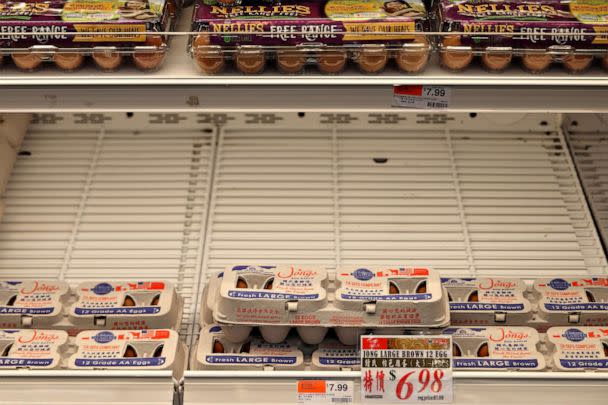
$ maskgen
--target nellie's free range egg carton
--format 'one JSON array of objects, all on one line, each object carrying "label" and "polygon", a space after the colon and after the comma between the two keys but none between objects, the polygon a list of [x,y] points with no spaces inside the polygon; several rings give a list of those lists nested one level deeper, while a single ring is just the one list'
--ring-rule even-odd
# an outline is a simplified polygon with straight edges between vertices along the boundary
[{"label": "nellie's free range egg carton", "polygon": [[284,340],[292,327],[296,327],[303,341],[309,344],[318,344],[323,340],[329,328],[334,328],[340,341],[345,344],[356,344],[360,335],[370,328],[440,328],[449,325],[449,314],[447,297],[436,272],[426,267],[394,267],[386,266],[364,267],[341,267],[336,272],[335,277],[323,268],[314,266],[284,265],[274,266],[241,265],[228,267],[226,271],[211,278],[201,319],[206,320],[212,317],[214,321],[221,324],[226,338],[234,342],[241,342],[249,335],[254,326],[258,326],[264,339],[274,344]]},{"label": "nellie's free range egg carton", "polygon": [[573,327],[553,327],[548,329],[546,335],[546,345],[550,355],[550,362],[554,370],[559,371],[577,371],[594,370],[608,372],[608,326],[600,327]]},{"label": "nellie's free range egg carton", "polygon": [[512,370],[533,371],[544,370],[546,366],[545,358],[538,348],[540,341],[538,332],[530,327],[492,326],[487,327],[458,327],[445,329],[442,333],[451,335],[453,343],[453,369],[472,370]]},{"label": "nellie's free range egg carton", "polygon": [[240,343],[235,343],[226,338],[220,325],[208,325],[202,329],[192,362],[192,368],[197,369],[241,369],[288,370],[303,369],[305,365],[302,351],[298,349],[297,339],[289,338],[279,343],[269,343],[258,337],[252,337]]},{"label": "nellie's free range egg carton", "polygon": [[564,326],[572,324],[594,326],[608,325],[608,277],[559,278],[547,279],[537,279],[534,283],[534,292],[538,299],[538,316],[544,321],[551,325]]},{"label": "nellie's free range egg carton", "polygon": [[0,328],[33,328],[48,327],[61,321],[64,317],[64,307],[67,302],[69,290],[68,284],[60,281],[40,280],[29,280],[25,281],[8,280],[0,282]]},{"label": "nellie's free range egg carton", "polygon": [[532,304],[525,296],[527,287],[523,280],[511,278],[500,278],[481,277],[477,278],[442,278],[442,282],[448,293],[451,319],[451,325],[491,325],[495,324],[518,325],[523,325],[532,320],[534,313]]},{"label": "nellie's free range egg carton", "polygon": [[56,369],[62,367],[62,358],[67,346],[68,338],[67,332],[55,330],[31,329],[0,330],[0,370],[23,368],[34,369]]}]

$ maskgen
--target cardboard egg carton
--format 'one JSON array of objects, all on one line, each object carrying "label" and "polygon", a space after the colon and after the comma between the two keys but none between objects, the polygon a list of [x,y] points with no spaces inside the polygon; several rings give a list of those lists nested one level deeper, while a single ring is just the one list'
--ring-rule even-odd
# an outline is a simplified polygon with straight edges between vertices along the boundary
[{"label": "cardboard egg carton", "polygon": [[534,283],[534,294],[538,301],[538,318],[552,326],[581,325],[593,326],[600,325],[608,325],[608,276],[596,277],[537,279]]},{"label": "cardboard egg carton", "polygon": [[535,329],[528,327],[493,326],[487,327],[457,327],[445,329],[443,333],[452,336],[453,368],[463,370],[481,370],[490,371],[510,370],[533,371],[544,370],[546,366],[545,358],[539,350],[540,341],[538,333]]},{"label": "cardboard egg carton", "polygon": [[301,339],[308,344],[318,344],[323,340],[329,328],[333,328],[342,344],[356,344],[360,335],[371,329],[426,329],[441,328],[449,325],[449,316],[447,295],[436,272],[426,267],[343,267],[338,269],[334,275],[319,267],[294,265],[274,266],[241,265],[228,267],[226,271],[211,277],[202,307],[201,319],[206,323],[210,320],[221,325],[227,339],[236,343],[241,342],[249,336],[253,327],[257,326],[265,340],[275,344],[284,340],[292,327],[296,327]]},{"label": "cardboard egg carton", "polygon": [[480,277],[478,278],[442,278],[442,282],[447,291],[449,300],[451,324],[464,326],[477,325],[492,325],[496,324],[513,325],[523,325],[532,320],[534,313],[534,306],[525,296],[527,286],[521,279]]},{"label": "cardboard egg carton", "polygon": [[290,370],[303,369],[305,365],[302,351],[297,348],[298,343],[295,339],[291,338],[279,343],[269,343],[258,337],[251,337],[240,343],[234,343],[226,337],[221,326],[217,325],[210,325],[202,329],[192,361],[192,369],[219,369],[232,370],[236,369],[249,370],[255,369],[268,370]]},{"label": "cardboard egg carton", "polygon": [[345,345],[334,339],[328,339],[320,344],[316,350],[312,353],[312,358],[310,366],[312,370],[344,371],[355,370],[359,370],[361,360],[359,351],[355,345]]},{"label": "cardboard egg carton", "polygon": [[553,327],[549,329],[546,334],[546,344],[549,355],[549,362],[554,371],[599,371],[608,372],[608,326],[602,327]]},{"label": "cardboard egg carton", "polygon": [[18,330],[0,330],[0,370],[23,368],[48,370],[61,368],[64,355],[67,348],[68,338],[67,332],[55,330],[31,329],[22,329]]}]

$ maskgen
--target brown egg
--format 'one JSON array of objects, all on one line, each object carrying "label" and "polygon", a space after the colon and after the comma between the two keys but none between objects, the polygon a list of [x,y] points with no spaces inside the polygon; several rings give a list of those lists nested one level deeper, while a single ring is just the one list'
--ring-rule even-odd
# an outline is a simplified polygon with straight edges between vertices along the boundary
[{"label": "brown egg", "polygon": [[137,52],[133,53],[133,60],[136,67],[142,70],[150,70],[155,69],[159,67],[163,61],[165,57],[165,52],[162,48],[164,41],[162,37],[158,35],[149,35],[146,40],[145,46],[150,46],[157,47],[158,51],[148,52]]},{"label": "brown egg", "polygon": [[357,62],[360,70],[365,73],[377,73],[384,69],[387,63],[389,58],[389,53],[384,46],[376,47],[371,46],[369,47],[364,47],[358,52],[357,57]]},{"label": "brown egg", "polygon": [[397,52],[395,59],[398,66],[402,71],[410,73],[416,73],[422,70],[426,65],[428,61],[430,51],[429,50],[429,45],[426,37],[418,36],[411,42],[417,46],[407,45]]},{"label": "brown egg", "polygon": [[69,71],[77,69],[84,63],[85,57],[84,55],[77,53],[58,53],[53,56],[53,60],[57,66],[61,69]]},{"label": "brown egg", "polygon": [[14,306],[15,300],[16,302],[17,296],[15,295],[13,296],[9,299],[5,305],[8,306]]},{"label": "brown egg", "polygon": [[564,60],[563,64],[570,73],[579,73],[584,71],[588,69],[593,61],[593,55],[585,55],[575,54],[568,57]]},{"label": "brown egg", "polygon": [[130,345],[127,345],[125,352],[123,356],[124,357],[137,357],[137,353],[135,349]]},{"label": "brown egg", "polygon": [[452,351],[453,357],[461,357],[462,355],[462,354],[461,350],[457,344],[453,343],[452,344]]},{"label": "brown egg", "polygon": [[317,65],[319,70],[324,73],[334,74],[339,73],[343,71],[346,64],[347,58],[347,52],[343,50],[333,49],[335,50],[325,50],[317,55]]},{"label": "brown egg", "polygon": [[544,53],[530,53],[522,56],[522,63],[525,68],[529,71],[534,73],[538,73],[544,71],[549,68],[552,61],[551,57],[552,56]]},{"label": "brown egg", "polygon": [[161,357],[164,347],[164,345],[160,344],[155,350],[153,354],[153,357]]},{"label": "brown egg", "polygon": [[477,357],[489,357],[489,348],[487,343],[483,343],[479,348],[477,352]]},{"label": "brown egg", "polygon": [[389,294],[399,294],[400,292],[397,286],[392,282],[390,282],[389,285]]},{"label": "brown egg", "polygon": [[136,306],[136,304],[132,297],[131,297],[127,295],[124,300],[123,305],[123,306],[127,307],[131,307]]},{"label": "brown egg", "polygon": [[607,358],[608,356],[608,343],[604,343],[606,342],[602,343],[604,352],[604,354]]},{"label": "brown egg", "polygon": [[0,356],[1,357],[6,357],[8,356],[11,349],[13,345],[12,343],[7,345]]},{"label": "brown egg", "polygon": [[123,59],[123,55],[119,53],[113,52],[94,52],[91,56],[94,61],[99,68],[103,70],[110,71],[116,70],[122,63]]},{"label": "brown egg", "polygon": [[243,278],[239,277],[237,281],[236,288],[248,288],[248,284],[247,283]]},{"label": "brown egg", "polygon": [[193,55],[198,66],[201,71],[206,74],[216,74],[222,71],[225,66],[225,58],[221,46],[210,46],[210,35],[206,34],[200,34],[196,36],[192,43]]},{"label": "brown egg", "polygon": [[426,281],[422,281],[417,287],[416,292],[418,294],[425,294],[427,291],[427,286]]},{"label": "brown egg", "polygon": [[271,279],[267,280],[263,288],[267,290],[268,290],[272,289],[274,280],[274,278],[269,278]]},{"label": "brown egg", "polygon": [[479,300],[478,291],[473,291],[469,296],[468,298],[468,302],[479,302]]},{"label": "brown egg", "polygon": [[284,73],[291,74],[300,73],[305,66],[307,57],[305,52],[301,50],[294,49],[292,50],[280,50],[277,52],[276,59],[277,66],[280,71]]},{"label": "brown egg", "polygon": [[150,306],[157,306],[159,305],[160,295],[156,295],[151,302]]},{"label": "brown egg", "polygon": [[27,70],[31,70],[35,69],[40,66],[43,61],[40,55],[31,53],[26,53],[22,54],[12,54],[11,56],[14,63],[19,69]]},{"label": "brown egg", "polygon": [[259,74],[264,70],[266,62],[266,58],[264,52],[257,47],[255,49],[251,49],[243,48],[236,51],[235,62],[237,69],[243,73],[248,74]]},{"label": "brown egg", "polygon": [[246,343],[242,345],[240,349],[240,353],[248,353],[250,352],[250,348],[251,344],[250,342],[246,342]]},{"label": "brown egg", "polygon": [[213,353],[224,353],[225,351],[223,344],[219,341],[218,340],[214,340],[213,345],[213,349],[212,347]]},{"label": "brown egg", "polygon": [[487,53],[482,55],[481,58],[483,64],[488,70],[493,71],[502,71],[506,69],[510,64],[512,60],[512,53],[508,52],[503,53]]},{"label": "brown egg", "polygon": [[587,300],[589,301],[587,302],[593,303],[591,302],[596,302],[594,295],[589,291],[587,290],[585,290]]},{"label": "brown egg", "polygon": [[[461,70],[469,66],[473,59],[473,54],[471,50],[453,50],[445,49],[440,52],[440,60],[441,64],[451,70]],[[462,46],[460,35],[448,35],[442,39],[442,45],[445,47],[449,47]]]}]

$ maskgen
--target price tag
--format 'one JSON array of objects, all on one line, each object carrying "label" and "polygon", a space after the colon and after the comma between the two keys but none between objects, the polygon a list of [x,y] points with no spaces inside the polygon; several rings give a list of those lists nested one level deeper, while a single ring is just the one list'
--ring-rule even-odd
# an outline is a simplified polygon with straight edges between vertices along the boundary
[{"label": "price tag", "polygon": [[452,373],[452,349],[451,336],[361,336],[361,368],[362,372],[361,381],[361,397],[363,402],[403,403],[451,403],[453,398]]},{"label": "price tag", "polygon": [[345,404],[353,403],[354,384],[353,381],[319,380],[299,380],[297,386],[297,401],[299,404],[310,403],[322,403]]},{"label": "price tag", "polygon": [[449,108],[451,96],[451,88],[444,86],[428,86],[404,85],[404,86],[394,86],[393,105],[395,107],[418,109],[444,109]]}]

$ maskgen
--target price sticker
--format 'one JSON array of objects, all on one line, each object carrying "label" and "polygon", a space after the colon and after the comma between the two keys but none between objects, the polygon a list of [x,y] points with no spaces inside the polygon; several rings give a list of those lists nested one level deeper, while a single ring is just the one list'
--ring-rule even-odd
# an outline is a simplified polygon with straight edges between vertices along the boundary
[{"label": "price sticker", "polygon": [[452,372],[452,349],[451,336],[362,336],[361,341],[361,397],[363,402],[401,403],[452,403],[453,395]]},{"label": "price sticker", "polygon": [[394,107],[418,109],[446,109],[449,107],[451,98],[451,88],[444,86],[437,86],[403,85],[394,87],[393,104]]},{"label": "price sticker", "polygon": [[299,404],[310,403],[322,403],[345,404],[353,403],[354,384],[353,381],[321,380],[299,380],[297,386],[297,401]]}]

